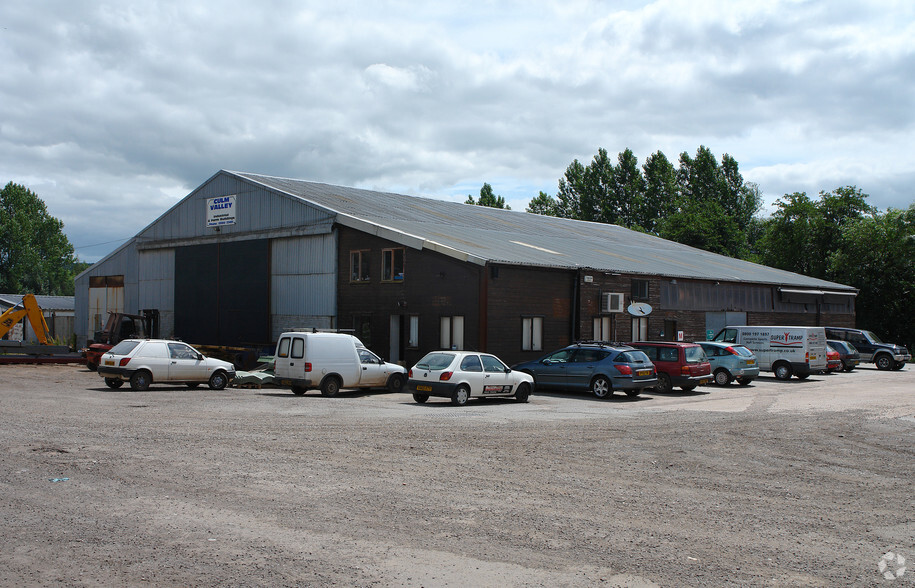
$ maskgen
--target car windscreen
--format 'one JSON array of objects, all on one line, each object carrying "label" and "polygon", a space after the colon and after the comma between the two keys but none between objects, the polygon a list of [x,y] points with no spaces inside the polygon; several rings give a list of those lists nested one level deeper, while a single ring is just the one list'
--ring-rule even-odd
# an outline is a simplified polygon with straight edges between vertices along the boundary
[{"label": "car windscreen", "polygon": [[109,352],[109,353],[117,355],[128,355],[132,351],[133,351],[140,342],[131,340],[125,340],[127,341],[122,341],[113,347]]},{"label": "car windscreen", "polygon": [[697,346],[689,346],[685,348],[685,355],[687,363],[697,363],[702,362],[707,360],[704,352],[700,346],[696,345]]},{"label": "car windscreen", "polygon": [[865,337],[869,339],[871,343],[878,344],[884,343],[877,335],[870,331],[862,331]]},{"label": "car windscreen", "polygon": [[625,351],[620,353],[614,360],[621,363],[626,363],[645,364],[650,363],[649,357],[642,351],[631,350],[633,351]]},{"label": "car windscreen", "polygon": [[442,370],[448,367],[454,359],[455,355],[448,353],[429,353],[420,360],[416,365],[416,368],[434,370]]}]

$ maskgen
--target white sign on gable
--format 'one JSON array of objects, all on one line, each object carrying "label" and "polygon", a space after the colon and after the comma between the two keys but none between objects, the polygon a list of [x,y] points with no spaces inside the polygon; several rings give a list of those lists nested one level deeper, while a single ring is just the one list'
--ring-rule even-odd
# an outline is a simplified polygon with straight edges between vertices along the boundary
[{"label": "white sign on gable", "polygon": [[230,195],[207,199],[207,227],[215,227],[236,224],[236,195]]}]

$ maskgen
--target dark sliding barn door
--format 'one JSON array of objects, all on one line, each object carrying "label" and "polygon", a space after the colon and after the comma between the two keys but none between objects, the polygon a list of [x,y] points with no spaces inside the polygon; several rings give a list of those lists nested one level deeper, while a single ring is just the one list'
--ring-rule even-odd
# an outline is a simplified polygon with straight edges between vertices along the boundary
[{"label": "dark sliding barn door", "polygon": [[175,248],[175,336],[190,343],[233,346],[269,343],[269,263],[270,249],[268,240],[255,240],[183,247]]}]

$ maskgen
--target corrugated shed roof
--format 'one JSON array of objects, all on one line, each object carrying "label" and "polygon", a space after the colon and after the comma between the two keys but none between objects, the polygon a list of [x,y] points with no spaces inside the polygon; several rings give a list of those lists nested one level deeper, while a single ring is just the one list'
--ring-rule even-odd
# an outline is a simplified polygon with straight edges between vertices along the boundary
[{"label": "corrugated shed roof", "polygon": [[851,287],[712,253],[614,225],[573,220],[404,195],[239,172],[226,172],[264,186],[302,199],[338,214],[337,222],[365,230],[365,225],[379,229],[389,238],[413,246],[420,241],[423,247],[480,263],[487,262],[638,274],[735,282],[747,282],[854,291]]},{"label": "corrugated shed roof", "polygon": [[[75,307],[75,296],[57,296],[35,295],[36,301],[43,311],[55,311],[59,310],[66,311],[73,311]],[[22,294],[0,294],[0,301],[7,307],[12,307],[20,303],[24,295]]]}]

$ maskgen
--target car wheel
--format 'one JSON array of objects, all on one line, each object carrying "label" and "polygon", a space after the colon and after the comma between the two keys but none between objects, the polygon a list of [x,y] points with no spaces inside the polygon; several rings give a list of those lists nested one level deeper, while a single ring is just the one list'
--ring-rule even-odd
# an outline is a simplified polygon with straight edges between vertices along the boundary
[{"label": "car wheel", "polygon": [[894,362],[891,356],[885,354],[881,354],[875,359],[875,363],[878,369],[883,370],[890,370],[893,366]]},{"label": "car wheel", "polygon": [[804,380],[808,378],[810,374],[796,374],[795,377],[801,380]]},{"label": "car wheel", "polygon": [[595,397],[602,399],[611,396],[613,393],[612,385],[609,379],[604,376],[596,376],[591,383],[591,391]]},{"label": "car wheel", "polygon": [[97,371],[98,365],[98,364],[91,362],[87,362],[86,365],[87,369],[94,372]]},{"label": "car wheel", "polygon": [[124,384],[123,380],[116,378],[104,378],[104,382],[109,388],[116,389],[120,388]]},{"label": "car wheel", "polygon": [[340,389],[340,382],[337,377],[332,376],[325,378],[321,385],[321,391],[322,395],[328,397],[332,397],[336,396]]},{"label": "car wheel", "polygon": [[133,374],[130,379],[130,385],[133,390],[138,391],[143,391],[148,389],[151,383],[151,377],[150,373],[144,370],[140,370]]},{"label": "car wheel", "polygon": [[905,362],[896,362],[893,368],[894,372],[895,371],[901,370],[905,365]]},{"label": "car wheel", "polygon": [[293,386],[292,385],[291,390],[295,395],[300,396],[304,395],[306,393],[307,389],[303,387],[299,386]]},{"label": "car wheel", "polygon": [[222,371],[215,371],[211,376],[208,383],[209,387],[214,390],[221,390],[225,388],[228,384],[228,379],[226,374]]},{"label": "car wheel", "polygon": [[625,391],[625,394],[630,397],[635,397],[640,395],[641,391],[640,389],[630,389]]},{"label": "car wheel", "polygon": [[414,393],[413,396],[414,401],[421,404],[426,402],[429,398],[429,395],[425,394]]},{"label": "car wheel", "polygon": [[847,366],[845,367],[844,367],[843,371],[848,372],[852,372],[855,368],[855,366]]},{"label": "car wheel", "polygon": [[752,382],[752,378],[740,377],[736,380],[740,386],[746,386],[748,385]]},{"label": "car wheel", "polygon": [[527,383],[523,383],[518,386],[515,395],[515,397],[518,402],[527,403],[529,400],[531,389],[530,391],[530,387]]},{"label": "car wheel", "polygon": [[187,382],[186,385],[189,388],[194,389],[192,388],[196,388],[201,384],[198,382]]},{"label": "car wheel", "polygon": [[718,369],[714,374],[714,379],[716,384],[722,386],[726,386],[730,384],[732,380],[731,374],[725,369]]},{"label": "car wheel", "polygon": [[670,378],[667,374],[662,373],[658,375],[658,383],[655,388],[658,392],[663,393],[668,393],[672,391],[672,386]]},{"label": "car wheel", "polygon": [[404,380],[403,375],[398,373],[399,374],[392,374],[389,378],[387,384],[387,391],[394,393],[399,393],[403,390],[404,384]]},{"label": "car wheel", "polygon": [[775,377],[780,380],[789,380],[792,375],[792,369],[790,365],[782,362],[775,365],[774,370]]},{"label": "car wheel", "polygon": [[465,385],[461,385],[456,388],[452,394],[451,398],[452,404],[458,406],[462,406],[466,405],[469,399],[470,395],[470,391]]}]

